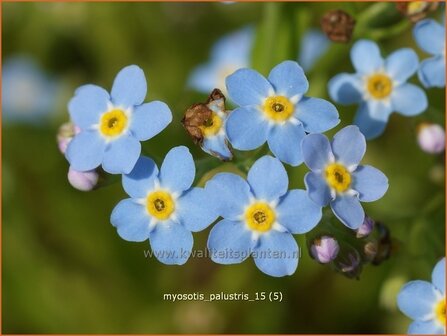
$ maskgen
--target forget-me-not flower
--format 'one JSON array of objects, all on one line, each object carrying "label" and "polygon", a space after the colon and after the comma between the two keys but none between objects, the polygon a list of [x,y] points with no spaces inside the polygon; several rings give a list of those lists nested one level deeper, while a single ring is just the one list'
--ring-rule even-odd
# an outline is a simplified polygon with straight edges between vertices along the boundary
[{"label": "forget-me-not flower", "polygon": [[267,79],[257,72],[250,69],[240,69],[226,79],[226,83],[230,98],[239,106],[229,115],[226,125],[227,135],[233,147],[240,150],[252,150],[262,145],[267,141],[270,149],[278,159],[293,166],[297,166],[303,162],[300,143],[306,133],[318,133],[326,131],[336,126],[339,122],[337,108],[324,99],[306,97],[303,95],[307,92],[309,85],[307,79],[301,67],[294,61],[284,61],[272,69]]},{"label": "forget-me-not flower", "polygon": [[360,104],[354,122],[360,129],[367,139],[371,139],[377,137],[383,133],[391,113],[395,111],[406,116],[413,116],[421,113],[426,109],[428,104],[425,92],[417,86],[406,82],[417,71],[419,64],[417,55],[412,49],[406,48],[400,49],[394,52],[385,59],[381,56],[379,48],[375,42],[367,40],[360,40],[354,44],[351,50],[351,59],[357,74],[340,73],[330,80],[328,87],[331,98],[338,103],[345,105]]},{"label": "forget-me-not flower", "polygon": [[254,31],[252,27],[244,27],[244,28],[225,36],[216,42],[211,51],[211,56],[208,63],[200,65],[194,69],[189,79],[189,85],[200,92],[207,93],[211,92],[214,88],[218,88],[226,94],[225,87],[225,81],[226,77],[238,69],[248,67],[250,62],[250,55],[254,38]]},{"label": "forget-me-not flower", "polygon": [[417,23],[413,30],[414,37],[419,47],[429,54],[434,56],[433,57],[423,60],[420,64],[418,72],[418,76],[420,80],[425,87],[445,87],[445,65],[446,61],[445,56],[445,25],[442,25],[432,19],[427,19]]},{"label": "forget-me-not flower", "polygon": [[445,258],[441,259],[433,269],[431,282],[418,280],[407,283],[401,290],[398,295],[397,302],[400,310],[414,321],[409,327],[408,334],[446,334],[446,314],[445,279]]},{"label": "forget-me-not flower", "polygon": [[80,128],[80,132],[71,141],[66,152],[66,156],[73,169],[80,171],[86,171],[91,170],[101,165],[105,171],[114,174],[120,173],[125,174],[132,170],[141,153],[141,141],[147,140],[159,133],[172,121],[172,115],[170,109],[165,103],[158,101],[143,104],[147,89],[147,83],[142,69],[135,65],[130,65],[121,70],[116,77],[110,94],[101,87],[94,85],[84,85],[77,89],[74,96],[70,101],[68,107],[73,122]]},{"label": "forget-me-not flower", "polygon": [[356,229],[361,226],[365,218],[365,214],[360,202],[370,202],[380,199],[385,193],[388,188],[388,180],[382,172],[372,166],[359,164],[366,151],[366,139],[356,126],[351,125],[340,130],[330,143],[327,137],[321,134],[309,134],[302,140],[302,149],[305,163],[312,171],[305,175],[305,184],[310,198],[320,206],[330,205],[334,214],[343,224],[352,229]]},{"label": "forget-me-not flower", "polygon": [[191,232],[201,231],[218,217],[214,207],[210,206],[205,190],[201,188],[191,188],[195,175],[195,168],[193,159],[188,149],[183,146],[172,148],[167,154],[159,171],[153,160],[147,157],[140,157],[131,173],[123,176],[122,183],[125,190],[130,197],[121,201],[114,209],[111,215],[111,224],[117,228],[118,233],[124,240],[140,242],[149,239],[155,257],[164,264],[184,264],[189,258],[193,244],[193,238]]},{"label": "forget-me-not flower", "polygon": [[60,84],[46,74],[37,66],[33,60],[25,57],[14,57],[5,60],[2,71],[2,117],[5,122],[19,122],[39,124],[46,120],[48,115],[55,111]]},{"label": "forget-me-not flower", "polygon": [[304,190],[288,190],[288,178],[286,170],[279,160],[270,156],[263,156],[255,162],[248,173],[247,181],[237,175],[229,173],[218,173],[207,183],[205,188],[208,192],[210,200],[223,218],[211,230],[208,241],[208,247],[211,253],[212,260],[221,264],[229,264],[240,263],[252,255],[256,266],[263,272],[269,275],[278,277],[293,274],[297,268],[299,255],[299,248],[292,234],[299,233],[306,233],[316,226],[321,218],[321,207],[310,200]]}]

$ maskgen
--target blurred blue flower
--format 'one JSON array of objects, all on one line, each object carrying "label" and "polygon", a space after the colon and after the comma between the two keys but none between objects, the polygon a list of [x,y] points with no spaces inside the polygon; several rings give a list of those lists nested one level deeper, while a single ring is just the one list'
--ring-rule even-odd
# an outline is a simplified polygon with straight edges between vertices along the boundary
[{"label": "blurred blue flower", "polygon": [[225,161],[229,160],[233,157],[231,150],[229,149],[225,126],[228,115],[228,113],[225,109],[225,101],[223,96],[218,99],[210,101],[206,106],[213,112],[209,126],[202,126],[203,141],[201,146],[204,151]]},{"label": "blurred blue flower", "polygon": [[351,59],[357,74],[340,73],[330,80],[328,87],[331,98],[342,105],[360,104],[354,122],[360,129],[367,139],[371,139],[380,136],[384,131],[390,115],[394,111],[406,116],[413,116],[421,113],[426,109],[428,104],[425,92],[417,86],[406,82],[417,70],[419,64],[417,54],[411,49],[405,48],[395,51],[384,60],[376,43],[368,40],[360,40],[354,44],[351,50]]},{"label": "blurred blue flower", "polygon": [[306,133],[317,133],[326,131],[334,127],[339,123],[338,112],[334,105],[323,99],[304,97],[309,85],[306,77],[301,67],[294,61],[286,61],[279,64],[272,69],[267,79],[257,72],[250,69],[240,69],[226,79],[226,83],[230,98],[241,107],[235,109],[228,117],[226,125],[227,135],[233,147],[240,150],[252,150],[262,145],[267,141],[270,149],[278,159],[293,166],[297,166],[303,162],[300,143]]},{"label": "blurred blue flower", "polygon": [[210,204],[204,188],[191,188],[195,175],[195,168],[193,159],[188,149],[182,146],[172,148],[167,154],[159,171],[153,160],[147,157],[140,157],[131,173],[123,176],[122,183],[125,190],[130,197],[119,202],[111,214],[111,224],[117,228],[118,233],[124,240],[140,242],[149,239],[155,257],[161,262],[167,264],[184,264],[189,258],[193,244],[193,239],[191,231],[195,232],[203,230],[217,218],[217,213]]},{"label": "blurred blue flower", "polygon": [[343,224],[352,229],[358,229],[364,221],[365,214],[360,202],[370,202],[380,199],[388,189],[388,180],[382,172],[372,166],[359,164],[366,150],[366,139],[356,126],[350,125],[336,133],[331,143],[323,134],[311,134],[305,137],[302,142],[302,149],[305,163],[312,171],[306,174],[305,183],[309,197],[320,206],[330,205],[334,214]]},{"label": "blurred blue flower", "polygon": [[172,115],[170,109],[165,103],[158,101],[143,104],[147,89],[146,80],[142,69],[134,65],[130,65],[121,70],[116,77],[110,94],[102,88],[95,85],[84,85],[77,89],[74,97],[70,100],[68,107],[72,121],[81,129],[69,144],[66,152],[66,156],[72,168],[78,171],[89,171],[101,165],[105,171],[113,174],[120,173],[130,173],[140,155],[141,149],[140,141],[148,140],[163,130],[172,121]]},{"label": "blurred blue flower", "polygon": [[330,45],[330,40],[326,36],[326,35],[319,30],[315,29],[310,29],[305,32],[300,44],[300,48],[298,58],[298,62],[302,67],[305,72],[309,72],[322,55],[326,52]]},{"label": "blurred blue flower", "polygon": [[445,334],[446,330],[445,326],[446,320],[445,276],[445,257],[437,263],[432,272],[432,282],[418,280],[407,283],[400,291],[397,298],[397,302],[400,310],[414,321],[409,327],[408,334]]},{"label": "blurred blue flower", "polygon": [[209,93],[215,88],[219,88],[226,96],[225,85],[225,78],[238,69],[248,67],[250,62],[250,53],[252,48],[254,36],[254,31],[252,27],[245,27],[226,36],[216,42],[211,51],[210,62],[199,66],[191,73],[189,80],[189,86],[203,93]]},{"label": "blurred blue flower", "polygon": [[211,230],[208,241],[208,247],[211,253],[212,260],[221,264],[230,264],[239,263],[252,256],[257,267],[266,274],[277,277],[293,274],[297,268],[299,255],[299,248],[292,234],[299,233],[306,233],[316,226],[321,218],[321,208],[309,199],[304,190],[288,190],[288,178],[286,170],[279,160],[270,156],[263,156],[255,162],[248,173],[247,182],[238,175],[227,173],[220,173],[214,176],[205,186],[209,198],[208,202],[213,204],[223,218]]},{"label": "blurred blue flower", "polygon": [[24,57],[14,57],[5,60],[2,71],[2,120],[8,122],[21,122],[39,124],[46,120],[48,115],[55,111],[59,89],[59,86],[56,80],[52,79],[39,68],[31,59]]},{"label": "blurred blue flower", "polygon": [[427,19],[417,23],[413,30],[414,37],[419,47],[429,54],[434,56],[433,57],[423,60],[420,64],[418,72],[418,76],[423,85],[428,88],[431,87],[445,87],[445,25],[442,25],[432,19]]}]

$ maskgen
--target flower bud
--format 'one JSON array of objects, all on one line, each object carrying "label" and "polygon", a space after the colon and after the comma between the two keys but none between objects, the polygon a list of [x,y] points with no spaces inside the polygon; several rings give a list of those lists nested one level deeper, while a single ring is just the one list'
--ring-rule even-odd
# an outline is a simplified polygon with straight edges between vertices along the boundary
[{"label": "flower bud", "polygon": [[363,238],[368,236],[372,231],[375,223],[374,220],[367,216],[366,215],[363,224],[357,229],[356,234],[357,238]]},{"label": "flower bud", "polygon": [[352,253],[350,253],[346,256],[339,262],[338,263],[338,269],[345,275],[350,278],[358,278],[362,270],[362,268],[361,259],[357,251],[352,251]]},{"label": "flower bud", "polygon": [[68,145],[74,136],[80,131],[79,127],[78,127],[71,122],[67,122],[67,123],[62,124],[59,128],[57,136],[57,140],[59,149],[62,154],[65,154]]},{"label": "flower bud", "polygon": [[363,251],[368,261],[370,261],[374,260],[377,255],[378,251],[378,245],[376,241],[370,241],[364,245],[364,251]]},{"label": "flower bud", "polygon": [[442,153],[445,149],[445,131],[440,125],[436,124],[430,124],[424,123],[418,126],[418,143],[422,150],[428,153],[435,154]]},{"label": "flower bud", "polygon": [[325,13],[321,20],[321,26],[323,31],[325,32],[329,39],[335,42],[339,42],[346,43],[350,41],[356,23],[355,19],[350,16],[347,12],[340,10],[332,10]]},{"label": "flower bud", "polygon": [[99,176],[98,171],[94,170],[84,172],[76,171],[70,167],[68,173],[68,180],[71,185],[76,189],[83,191],[90,191],[95,188],[98,182]]},{"label": "flower bud", "polygon": [[315,239],[311,247],[311,251],[312,257],[322,264],[325,264],[330,262],[336,258],[339,252],[339,245],[337,241],[333,238],[329,236],[322,236],[321,238]]},{"label": "flower bud", "polygon": [[410,21],[415,22],[419,21],[425,18],[430,12],[435,11],[438,7],[438,2],[434,1],[411,1],[407,2],[397,2],[396,5],[397,10],[407,17]]}]

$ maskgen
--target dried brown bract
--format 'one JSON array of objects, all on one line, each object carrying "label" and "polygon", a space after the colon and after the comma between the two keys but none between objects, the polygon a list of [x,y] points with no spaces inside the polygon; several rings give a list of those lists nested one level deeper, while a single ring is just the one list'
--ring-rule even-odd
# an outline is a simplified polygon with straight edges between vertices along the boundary
[{"label": "dried brown bract", "polygon": [[412,1],[408,2],[397,2],[396,5],[397,10],[407,17],[411,22],[417,22],[425,18],[429,13],[434,11],[438,8],[439,4],[438,2],[430,1]]},{"label": "dried brown bract", "polygon": [[350,16],[347,12],[340,10],[332,10],[325,13],[321,20],[321,26],[323,31],[325,32],[329,39],[335,42],[339,42],[346,43],[350,41],[356,22],[354,18]]}]

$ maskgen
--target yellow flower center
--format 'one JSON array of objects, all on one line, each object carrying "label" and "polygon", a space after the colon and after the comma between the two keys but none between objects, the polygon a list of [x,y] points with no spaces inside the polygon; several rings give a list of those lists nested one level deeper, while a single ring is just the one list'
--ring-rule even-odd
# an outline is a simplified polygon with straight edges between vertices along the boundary
[{"label": "yellow flower center", "polygon": [[205,121],[203,125],[199,126],[201,130],[204,137],[208,137],[216,135],[220,130],[222,126],[222,120],[217,114],[213,112],[210,118]]},{"label": "yellow flower center", "polygon": [[327,184],[333,189],[334,189],[338,192],[344,192],[350,187],[351,183],[351,176],[349,172],[346,167],[338,163],[334,163],[327,166],[325,170],[325,176]]},{"label": "yellow flower center", "polygon": [[263,110],[266,116],[271,120],[278,122],[282,122],[288,120],[292,115],[294,111],[294,106],[287,97],[281,96],[271,96],[266,99],[264,103]]},{"label": "yellow flower center", "polygon": [[441,324],[445,326],[446,322],[446,303],[445,299],[442,299],[442,300],[438,302],[435,308],[435,313],[437,321]]},{"label": "yellow flower center", "polygon": [[120,109],[114,109],[105,113],[101,116],[100,125],[100,131],[104,136],[113,137],[121,135],[125,129],[128,123],[128,119],[124,111]]},{"label": "yellow flower center", "polygon": [[385,98],[389,96],[392,90],[393,86],[391,79],[387,75],[383,74],[374,74],[367,79],[367,89],[371,96],[376,99],[381,99]]},{"label": "yellow flower center", "polygon": [[428,5],[428,3],[424,1],[412,1],[408,3],[407,12],[410,16],[411,15],[424,11],[424,10]]},{"label": "yellow flower center", "polygon": [[159,190],[151,193],[147,196],[146,203],[146,208],[150,215],[160,220],[165,220],[169,218],[175,209],[175,205],[174,201],[171,196],[168,192]]},{"label": "yellow flower center", "polygon": [[248,208],[245,212],[245,218],[246,222],[250,229],[261,232],[265,232],[269,231],[272,227],[276,219],[276,215],[274,211],[267,203],[261,202],[256,202],[248,207]]}]

